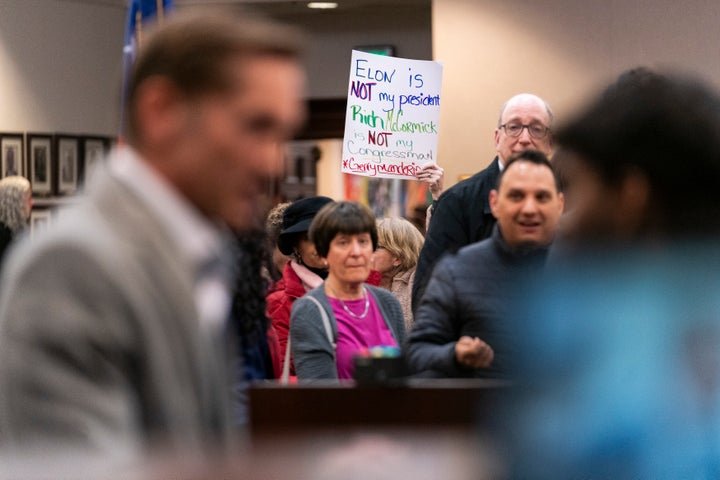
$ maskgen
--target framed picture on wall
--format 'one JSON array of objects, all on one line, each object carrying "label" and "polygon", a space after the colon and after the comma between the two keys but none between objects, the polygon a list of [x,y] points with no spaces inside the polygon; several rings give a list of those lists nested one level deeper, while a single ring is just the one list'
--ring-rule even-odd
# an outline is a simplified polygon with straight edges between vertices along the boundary
[{"label": "framed picture on wall", "polygon": [[1,177],[16,175],[24,175],[24,135],[21,133],[0,133],[0,139]]},{"label": "framed picture on wall", "polygon": [[30,233],[31,237],[36,235],[40,232],[44,230],[50,225],[51,219],[51,208],[33,208],[31,212],[30,219]]},{"label": "framed picture on wall", "polygon": [[50,196],[53,192],[53,174],[54,172],[52,159],[54,158],[53,145],[53,138],[51,134],[29,133],[26,136],[27,147],[28,175],[34,196]]},{"label": "framed picture on wall", "polygon": [[97,136],[84,136],[82,140],[83,161],[82,162],[82,182],[85,182],[91,176],[93,171],[98,165],[104,161],[106,156],[110,149],[111,140],[107,137]]},{"label": "framed picture on wall", "polygon": [[77,192],[78,186],[80,146],[79,138],[75,136],[59,134],[56,137],[56,153],[57,193],[60,195],[71,195]]}]

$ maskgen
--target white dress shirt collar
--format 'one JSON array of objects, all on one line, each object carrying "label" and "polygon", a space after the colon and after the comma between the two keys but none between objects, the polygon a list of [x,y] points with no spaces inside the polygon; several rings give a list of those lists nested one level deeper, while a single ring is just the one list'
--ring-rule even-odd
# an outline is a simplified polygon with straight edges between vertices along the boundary
[{"label": "white dress shirt collar", "polygon": [[151,167],[139,157],[138,153],[127,147],[120,147],[112,153],[109,160],[109,167],[112,174],[135,193],[148,208],[155,213],[161,223],[167,230],[171,239],[190,263],[193,270],[193,279],[194,299],[200,321],[200,325],[214,332],[222,332],[228,317],[232,296],[231,290],[233,253],[231,247],[229,232],[205,217],[176,189]]},{"label": "white dress shirt collar", "polygon": [[221,227],[205,217],[179,192],[151,167],[143,161],[133,149],[127,146],[115,149],[109,158],[109,166],[112,173],[138,196],[157,216],[181,250],[196,265],[205,262],[209,257],[220,255],[225,247],[225,236]]}]

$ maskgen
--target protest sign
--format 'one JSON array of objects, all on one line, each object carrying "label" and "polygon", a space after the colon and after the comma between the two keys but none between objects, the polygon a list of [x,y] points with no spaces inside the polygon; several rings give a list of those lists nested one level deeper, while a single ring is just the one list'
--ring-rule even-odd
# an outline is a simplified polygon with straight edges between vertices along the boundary
[{"label": "protest sign", "polygon": [[439,62],[403,59],[372,54],[353,50],[351,63],[342,159],[342,172],[372,177],[414,179],[416,173],[424,164],[437,163],[436,157],[442,71],[442,66]]}]

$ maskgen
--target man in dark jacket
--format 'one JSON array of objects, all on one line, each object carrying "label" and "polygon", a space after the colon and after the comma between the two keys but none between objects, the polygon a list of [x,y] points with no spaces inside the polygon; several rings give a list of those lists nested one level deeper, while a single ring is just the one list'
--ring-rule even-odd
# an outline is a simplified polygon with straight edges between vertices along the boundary
[{"label": "man in dark jacket", "polygon": [[494,188],[499,174],[510,157],[528,149],[535,149],[549,156],[551,149],[551,138],[550,131],[553,121],[553,114],[548,104],[539,97],[529,94],[519,94],[508,100],[501,109],[497,127],[494,133],[494,142],[497,155],[488,167],[470,178],[460,182],[442,194],[433,207],[433,212],[423,248],[418,261],[412,293],[413,311],[416,311],[435,265],[443,254],[456,252],[463,246],[480,241],[490,236],[495,222],[488,201],[490,190]]},{"label": "man in dark jacket", "polygon": [[511,326],[507,318],[508,300],[518,280],[542,267],[547,253],[547,248],[554,238],[564,201],[551,166],[544,153],[528,150],[511,159],[499,176],[497,190],[490,191],[489,202],[491,210],[497,221],[491,237],[477,244],[465,247],[456,254],[445,258],[438,263],[415,315],[415,323],[409,337],[407,348],[408,361],[413,372],[429,376],[452,377],[506,377],[511,353],[510,342]]}]

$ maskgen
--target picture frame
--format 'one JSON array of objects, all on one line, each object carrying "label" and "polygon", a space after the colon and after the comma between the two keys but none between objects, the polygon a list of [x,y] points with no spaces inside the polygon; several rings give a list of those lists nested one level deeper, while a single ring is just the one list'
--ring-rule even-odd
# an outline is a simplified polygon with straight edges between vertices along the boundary
[{"label": "picture frame", "polygon": [[393,57],[396,56],[396,48],[394,45],[386,44],[381,45],[365,45],[357,46],[353,47],[353,50],[356,50],[383,56],[389,56]]},{"label": "picture frame", "polygon": [[55,135],[56,145],[56,157],[55,166],[57,182],[56,194],[61,195],[72,195],[76,193],[78,189],[78,185],[80,162],[80,139],[76,136],[61,134]]},{"label": "picture frame", "polygon": [[52,210],[49,208],[32,208],[30,216],[30,238],[34,237],[43,231],[48,228],[52,220]]},{"label": "picture frame", "polygon": [[31,187],[33,196],[38,197],[50,196],[53,194],[54,174],[53,162],[54,154],[53,135],[42,133],[28,133],[26,136],[27,149],[26,156],[28,168],[28,177],[31,183]]},{"label": "picture frame", "polygon": [[82,183],[86,182],[91,176],[93,171],[98,165],[104,161],[111,147],[111,140],[109,137],[97,136],[84,136],[82,139],[82,159],[81,169],[82,173],[81,177]]},{"label": "picture frame", "polygon": [[24,134],[20,133],[0,133],[0,177],[16,175],[24,175]]}]

